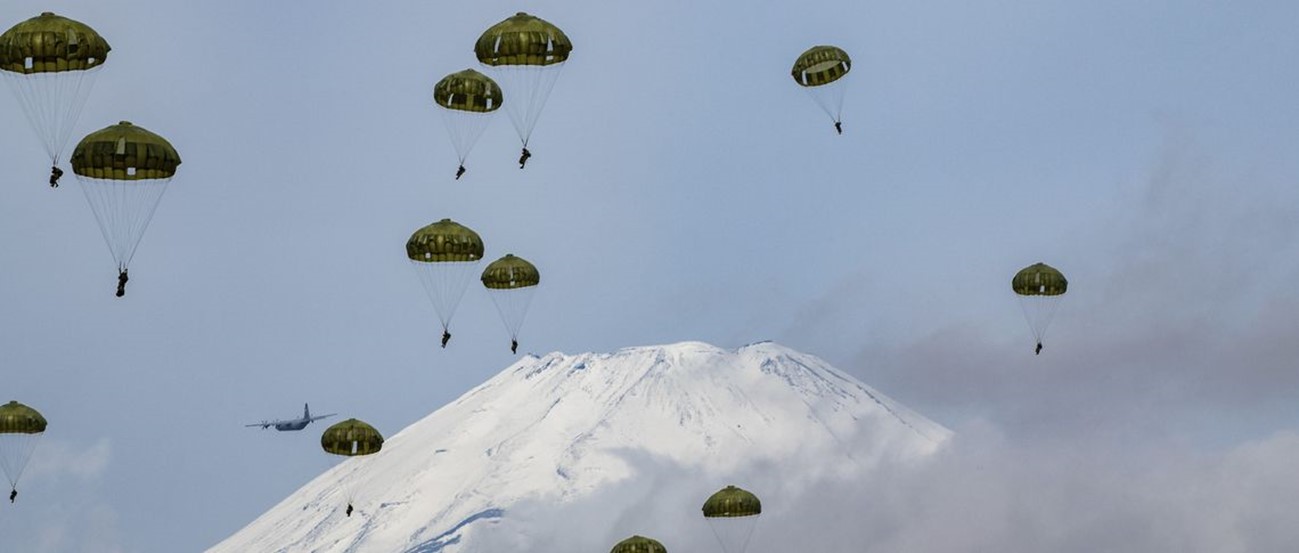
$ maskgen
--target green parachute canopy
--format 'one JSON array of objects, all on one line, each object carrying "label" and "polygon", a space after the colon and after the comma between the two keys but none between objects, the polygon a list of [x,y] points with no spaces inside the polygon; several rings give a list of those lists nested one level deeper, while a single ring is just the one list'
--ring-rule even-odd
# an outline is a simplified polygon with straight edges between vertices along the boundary
[{"label": "green parachute canopy", "polygon": [[471,68],[446,76],[434,86],[434,99],[437,104],[447,109],[479,113],[485,113],[495,111],[502,105],[503,93],[495,81],[483,74]]},{"label": "green parachute canopy", "polygon": [[482,34],[475,45],[476,58],[485,66],[490,67],[493,74],[501,83],[503,91],[510,97],[505,107],[524,149],[519,161],[521,170],[531,155],[527,148],[532,133],[556,81],[573,48],[569,39],[558,27],[537,17],[520,12],[515,15],[491,27]]},{"label": "green parachute canopy", "polygon": [[477,41],[474,49],[478,60],[485,65],[494,66],[519,65],[546,66],[562,63],[567,60],[573,47],[571,42],[564,32],[554,25],[537,17],[519,11],[515,16],[506,19],[486,30]]},{"label": "green parachute canopy", "polygon": [[[385,439],[373,426],[354,418],[332,425],[321,434],[321,448],[328,454],[347,458],[367,456],[380,452]],[[351,513],[351,505],[356,495],[355,482],[350,476],[345,474],[338,480],[339,485],[348,505],[348,517]]]},{"label": "green parachute canopy", "polygon": [[358,419],[352,418],[335,424],[326,429],[321,436],[321,446],[325,452],[336,455],[349,456],[360,456],[374,454],[381,450],[384,440],[382,436],[374,427]]},{"label": "green parachute canopy", "polygon": [[1043,263],[1037,263],[1019,271],[1012,279],[1012,290],[1017,294],[1026,319],[1037,343],[1036,353],[1040,353],[1045,334],[1068,287],[1067,279],[1060,271]]},{"label": "green parachute canopy", "polygon": [[1044,263],[1036,263],[1019,271],[1012,279],[1012,288],[1016,294],[1023,296],[1055,296],[1064,294],[1067,290],[1068,282],[1064,275],[1056,269]]},{"label": "green parachute canopy", "polygon": [[47,426],[47,421],[39,412],[32,408],[16,401],[12,401],[0,406],[0,434],[36,434],[43,433]]},{"label": "green parachute canopy", "polygon": [[729,485],[723,489],[715,493],[707,499],[702,508],[704,516],[709,518],[730,517],[746,517],[761,514],[761,503],[757,496],[747,491],[732,485]]},{"label": "green parachute canopy", "polygon": [[50,73],[91,69],[104,63],[111,48],[105,39],[89,26],[77,21],[45,11],[40,15],[17,24],[0,36],[0,70],[21,74]]},{"label": "green parachute canopy", "polygon": [[725,553],[743,553],[747,547],[762,510],[761,503],[758,497],[750,492],[732,485],[728,485],[710,496],[703,505],[702,512],[720,543]]},{"label": "green parachute canopy", "polygon": [[824,85],[837,81],[849,72],[851,67],[851,59],[845,51],[835,46],[819,45],[809,49],[799,56],[792,67],[791,74],[795,81],[803,87],[812,87]]},{"label": "green parachute canopy", "polygon": [[491,121],[491,114],[501,107],[504,93],[494,80],[471,68],[446,76],[434,86],[434,101],[442,108],[443,119],[449,135],[458,155],[461,170],[457,174],[457,180],[463,173],[465,160]]},{"label": "green parachute canopy", "polygon": [[842,135],[841,119],[843,102],[846,88],[846,79],[842,78],[847,75],[851,67],[851,61],[846,51],[834,46],[822,45],[812,47],[799,56],[795,62],[791,71],[792,77],[825,113],[834,121],[836,130]]},{"label": "green parachute canopy", "polygon": [[525,319],[534,293],[540,281],[540,273],[534,265],[523,258],[508,254],[488,265],[479,278],[487,290],[511,337],[513,353],[517,347],[518,334]]},{"label": "green parachute canopy", "polygon": [[36,132],[51,162],[50,186],[57,187],[64,170],[58,168],[75,125],[111,48],[102,36],[85,24],[47,12],[14,26],[0,36],[0,73],[19,101],[31,127]]},{"label": "green parachute canopy", "polygon": [[476,232],[447,218],[423,227],[413,233],[406,244],[407,257],[413,261],[423,263],[452,262],[471,262],[481,260],[484,250],[483,241]]},{"label": "green parachute canopy", "polygon": [[481,276],[481,280],[486,288],[494,290],[508,290],[536,286],[540,283],[540,274],[536,267],[525,259],[511,254],[507,254],[488,265]]},{"label": "green parachute canopy", "polygon": [[177,151],[166,139],[126,120],[87,135],[79,142],[70,159],[74,172],[80,176],[98,179],[127,180],[168,179],[173,177],[181,160]]},{"label": "green parachute canopy", "polygon": [[473,276],[477,273],[476,268],[484,253],[484,243],[476,232],[449,219],[443,219],[414,231],[406,245],[407,255],[415,272],[426,292],[443,327],[445,339],[449,339],[449,324],[459,303]]},{"label": "green parachute canopy", "polygon": [[[129,122],[123,121],[87,135],[79,142],[70,159],[73,170],[120,272],[124,275],[167,187],[181,162],[176,149],[164,138]],[[118,297],[125,293],[125,278],[119,278]]]},{"label": "green parachute canopy", "polygon": [[667,553],[666,549],[661,543],[656,540],[638,535],[635,535],[618,543],[612,548],[610,553]]},{"label": "green parachute canopy", "polygon": [[17,485],[34,450],[47,427],[47,421],[37,410],[16,401],[12,401],[0,406],[0,469],[6,477],[12,489],[16,489]]}]

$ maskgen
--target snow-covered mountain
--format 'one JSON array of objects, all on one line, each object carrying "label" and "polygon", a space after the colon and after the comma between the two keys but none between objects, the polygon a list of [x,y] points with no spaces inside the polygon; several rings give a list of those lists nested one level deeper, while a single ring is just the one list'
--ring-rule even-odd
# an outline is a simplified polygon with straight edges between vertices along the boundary
[{"label": "snow-covered mountain", "polygon": [[[792,469],[780,479],[807,481],[866,471],[886,460],[920,459],[937,449],[951,433],[817,358],[771,343],[752,344],[730,352],[698,341],[662,346],[629,348],[605,354],[527,356],[458,399],[392,436],[377,455],[350,459],[312,481],[209,552],[390,552],[423,553],[470,551],[510,518],[515,505],[543,503],[558,511],[643,474],[645,457],[698,479],[699,501],[737,476]],[[600,509],[612,513],[632,507],[615,494],[601,499]],[[344,513],[349,492],[358,511],[349,518]]]}]

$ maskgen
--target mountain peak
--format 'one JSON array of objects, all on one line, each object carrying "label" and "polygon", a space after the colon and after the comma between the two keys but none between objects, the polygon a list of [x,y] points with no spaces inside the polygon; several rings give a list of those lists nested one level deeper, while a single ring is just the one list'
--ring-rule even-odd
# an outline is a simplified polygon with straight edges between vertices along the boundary
[{"label": "mountain peak", "polygon": [[[628,347],[611,353],[551,354],[523,358],[463,396],[392,436],[377,455],[349,460],[310,483],[211,551],[341,551],[374,550],[422,553],[471,542],[484,524],[506,517],[511,506],[523,501],[570,501],[638,475],[628,456],[645,455],[685,468],[707,480],[765,467],[798,466],[804,473],[867,470],[885,456],[924,456],[936,449],[951,433],[817,358],[768,341],[728,350],[697,341],[654,346]],[[351,487],[360,516],[340,517],[342,487]],[[382,527],[369,522],[382,510]],[[711,493],[714,482],[700,482],[701,489]]]}]

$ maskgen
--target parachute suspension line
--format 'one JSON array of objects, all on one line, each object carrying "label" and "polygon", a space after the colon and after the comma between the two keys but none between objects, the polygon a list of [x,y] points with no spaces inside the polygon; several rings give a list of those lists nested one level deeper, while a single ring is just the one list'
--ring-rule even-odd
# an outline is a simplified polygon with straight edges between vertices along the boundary
[{"label": "parachute suspension line", "polygon": [[515,127],[522,144],[526,148],[533,130],[555,83],[565,64],[561,63],[548,66],[531,66],[527,65],[494,67],[495,75],[499,77],[504,94],[504,107]]},{"label": "parachute suspension line", "polygon": [[803,88],[813,100],[831,119],[835,123],[841,123],[842,106],[845,94],[848,75],[845,75],[834,82],[819,86],[805,87]]},{"label": "parachute suspension line", "polygon": [[431,263],[412,261],[416,266],[416,271],[440,321],[444,331],[449,331],[449,324],[470,281],[476,274],[477,262],[439,262]]},{"label": "parachute suspension line", "polygon": [[517,341],[519,332],[526,318],[527,312],[537,287],[532,286],[512,289],[488,289],[489,294],[509,334],[512,341]]},{"label": "parachute suspension line", "polygon": [[171,179],[116,180],[79,177],[78,181],[95,217],[104,238],[120,271],[127,269]]},{"label": "parachute suspension line", "polygon": [[[348,505],[355,503],[355,490],[356,484],[353,476],[349,474],[344,476],[340,479],[340,485],[342,489],[344,497]],[[343,464],[355,464],[364,462],[364,457],[349,457],[343,460]],[[353,468],[352,473],[358,472],[356,468]]]},{"label": "parachute suspension line", "polygon": [[761,515],[744,516],[746,517],[729,517],[707,518],[709,525],[715,536],[722,545],[724,553],[743,553],[747,548]]},{"label": "parachute suspension line", "polygon": [[9,433],[0,438],[0,467],[6,476],[11,488],[15,489],[42,434],[25,434]]},{"label": "parachute suspension line", "polygon": [[1048,328],[1058,308],[1062,296],[1020,296],[1020,302],[1023,312],[1037,343],[1043,343]]},{"label": "parachute suspension line", "polygon": [[354,502],[355,497],[355,484],[350,473],[356,470],[348,471],[348,463],[364,458],[360,456],[346,457],[341,458],[325,452],[326,457],[321,462],[323,466],[321,470],[323,476],[333,473],[339,473],[335,481],[338,482],[338,487],[331,490],[338,494],[344,502],[343,507]]},{"label": "parachute suspension line", "polygon": [[30,125],[40,138],[53,165],[57,166],[75,125],[78,120],[102,65],[98,65],[86,70],[25,74],[2,71],[14,94],[22,106]]},{"label": "parachute suspension line", "polygon": [[377,453],[382,449],[383,438],[373,427],[356,419],[350,419],[334,425],[327,429],[321,436],[321,447],[327,455],[345,457],[336,463],[334,467],[325,474],[325,478],[333,478],[337,482],[346,501],[348,516],[350,516],[356,497],[356,492],[360,482],[358,473],[363,473],[360,457]]},{"label": "parachute suspension line", "polygon": [[458,110],[442,109],[442,115],[458,157],[460,165],[464,165],[468,155],[491,121],[489,113],[480,113]]}]

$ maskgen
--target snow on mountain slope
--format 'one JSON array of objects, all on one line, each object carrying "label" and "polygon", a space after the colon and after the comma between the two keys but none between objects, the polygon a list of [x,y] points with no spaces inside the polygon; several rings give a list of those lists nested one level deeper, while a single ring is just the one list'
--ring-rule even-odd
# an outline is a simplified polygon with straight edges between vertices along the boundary
[{"label": "snow on mountain slope", "polygon": [[[511,506],[524,501],[545,501],[560,506],[637,475],[627,455],[641,452],[696,471],[707,482],[725,483],[728,476],[758,466],[799,466],[798,477],[813,480],[832,472],[869,470],[884,459],[918,459],[937,449],[951,433],[814,357],[769,342],[729,351],[695,341],[664,346],[629,348],[607,354],[527,356],[450,404],[390,437],[379,454],[348,460],[314,480],[209,552],[390,552],[423,553],[468,551],[476,536],[510,514]],[[342,483],[353,490],[357,513],[344,517],[346,500]]]}]

